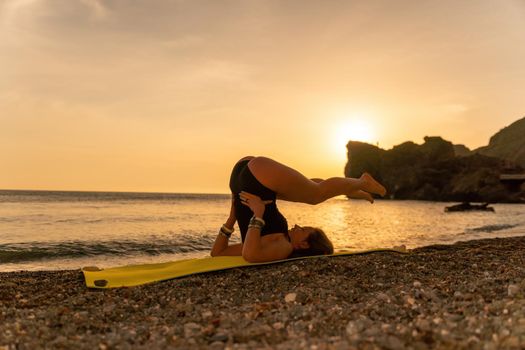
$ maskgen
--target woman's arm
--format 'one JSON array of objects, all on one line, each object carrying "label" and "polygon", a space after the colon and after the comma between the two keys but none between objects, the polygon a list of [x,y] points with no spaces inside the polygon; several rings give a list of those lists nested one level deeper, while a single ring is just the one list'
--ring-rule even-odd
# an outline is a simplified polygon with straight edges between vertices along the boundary
[{"label": "woman's arm", "polygon": [[247,232],[245,242],[242,248],[242,255],[245,260],[252,263],[272,261],[286,259],[292,253],[293,249],[290,243],[282,239],[266,242],[262,242],[260,235],[260,229],[250,228]]},{"label": "woman's arm", "polygon": [[[253,227],[249,227],[242,250],[242,255],[245,260],[249,262],[262,262],[279,260],[287,258],[292,253],[293,249],[291,245],[284,240],[275,240],[263,242],[260,235],[260,228]],[[249,206],[255,217],[262,218],[265,210],[265,205],[270,203],[273,201],[263,201],[257,196],[245,192],[241,192],[241,199],[243,204]]]},{"label": "woman's arm", "polygon": [[[242,251],[242,243],[231,245],[229,245],[229,239],[225,236],[219,233],[216,238],[210,254],[212,257],[219,256],[230,256],[241,255]],[[234,196],[232,193],[232,197],[230,213],[228,219],[224,225],[229,229],[233,229],[236,221],[234,206]]]}]

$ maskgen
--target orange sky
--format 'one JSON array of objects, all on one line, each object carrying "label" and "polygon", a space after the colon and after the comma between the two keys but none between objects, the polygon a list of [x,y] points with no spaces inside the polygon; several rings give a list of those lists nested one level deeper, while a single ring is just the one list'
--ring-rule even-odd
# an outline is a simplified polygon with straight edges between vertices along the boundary
[{"label": "orange sky", "polygon": [[226,193],[230,168],[243,155],[266,155],[290,165],[312,177],[342,176],[345,163],[345,141],[354,137],[388,148],[410,139],[420,144],[425,135],[437,135],[472,148],[487,144],[489,137],[503,127],[525,115],[525,4],[522,0],[410,1],[197,1],[2,0],[0,10],[0,189],[108,190],[121,191],[204,192]]}]

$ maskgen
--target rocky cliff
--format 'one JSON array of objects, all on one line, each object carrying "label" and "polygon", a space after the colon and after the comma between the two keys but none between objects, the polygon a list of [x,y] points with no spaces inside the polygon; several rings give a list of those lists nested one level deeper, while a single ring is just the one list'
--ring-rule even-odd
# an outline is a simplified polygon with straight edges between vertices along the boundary
[{"label": "rocky cliff", "polygon": [[[370,173],[384,184],[388,188],[389,198],[396,199],[409,199],[443,201],[511,202],[523,202],[525,198],[525,187],[520,191],[513,191],[500,182],[499,175],[509,166],[509,162],[502,159],[481,154],[464,152],[462,156],[456,155],[458,147],[440,137],[424,137],[425,142],[421,145],[409,142],[398,145],[389,150],[384,150],[372,145],[360,142],[351,141],[347,144],[348,156],[348,162],[345,169],[345,175],[351,177],[358,177],[365,171]],[[514,169],[518,171],[523,170],[513,164]]]},{"label": "rocky cliff", "polygon": [[477,149],[473,151],[484,155],[506,159],[512,162],[516,163],[525,168],[525,117],[504,128],[491,137],[488,145]]}]

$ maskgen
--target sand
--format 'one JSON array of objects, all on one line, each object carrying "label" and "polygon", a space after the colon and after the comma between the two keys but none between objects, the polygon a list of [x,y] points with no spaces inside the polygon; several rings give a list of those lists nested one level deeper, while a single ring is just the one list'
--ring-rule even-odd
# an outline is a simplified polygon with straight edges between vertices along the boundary
[{"label": "sand", "polygon": [[230,349],[259,348],[294,349],[426,349],[431,348],[476,349],[525,348],[525,237],[490,239],[419,248],[407,255],[385,252],[364,255],[302,260],[280,264],[209,273],[137,287],[108,290],[90,290],[85,286],[79,270],[0,273],[0,349],[134,349],[195,348]]}]

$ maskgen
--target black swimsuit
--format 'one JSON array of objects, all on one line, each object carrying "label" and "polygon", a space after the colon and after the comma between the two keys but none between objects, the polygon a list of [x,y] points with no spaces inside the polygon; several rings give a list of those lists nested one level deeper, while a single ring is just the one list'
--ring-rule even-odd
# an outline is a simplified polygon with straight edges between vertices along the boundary
[{"label": "black swimsuit", "polygon": [[276,204],[276,193],[260,183],[251,172],[248,166],[249,159],[238,162],[233,168],[230,179],[230,189],[234,197],[234,207],[236,216],[241,233],[242,242],[244,242],[248,228],[249,222],[253,214],[249,207],[241,203],[239,192],[244,191],[258,196],[263,200],[270,200],[274,201],[266,206],[263,218],[266,223],[261,232],[261,236],[276,233],[283,233],[288,239],[288,224],[286,219],[279,211]]}]

